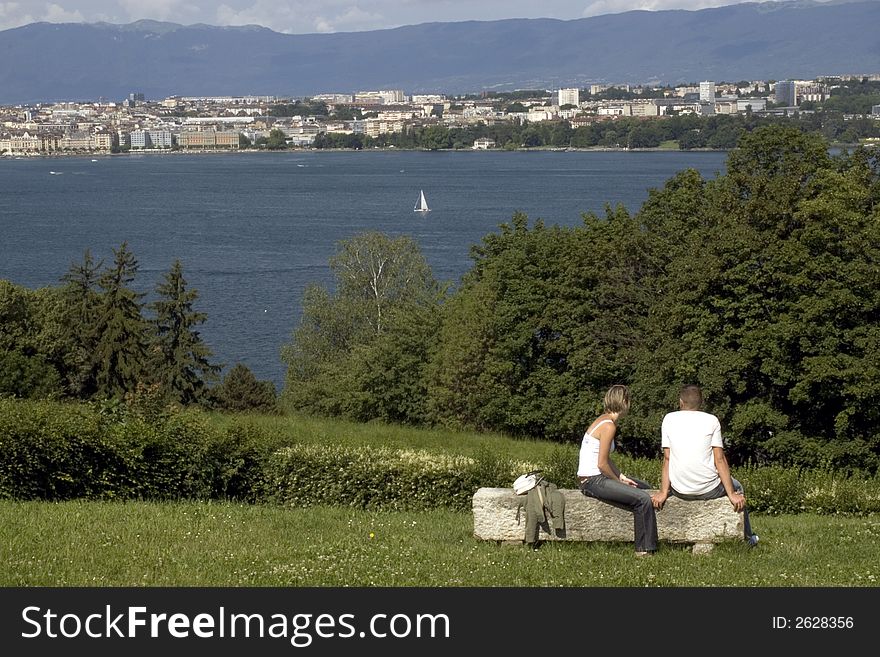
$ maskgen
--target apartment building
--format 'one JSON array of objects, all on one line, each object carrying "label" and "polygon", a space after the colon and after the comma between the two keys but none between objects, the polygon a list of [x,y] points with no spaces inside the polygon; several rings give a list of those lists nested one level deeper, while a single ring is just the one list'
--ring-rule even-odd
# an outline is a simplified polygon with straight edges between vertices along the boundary
[{"label": "apartment building", "polygon": [[707,103],[714,104],[716,99],[716,90],[714,81],[704,81],[699,83],[699,99],[701,103]]},{"label": "apartment building", "polygon": [[404,128],[404,121],[392,121],[377,119],[368,119],[364,121],[363,132],[367,136],[375,138],[382,134],[399,132],[403,132]]},{"label": "apartment building", "polygon": [[91,133],[86,132],[74,132],[63,137],[62,138],[60,144],[62,150],[77,150],[86,151],[94,149],[94,144]]},{"label": "apartment building", "polygon": [[240,133],[235,131],[196,130],[182,131],[178,136],[178,145],[182,148],[217,149],[223,148],[234,149],[238,149],[240,145]]},{"label": "apartment building", "polygon": [[797,83],[793,80],[777,81],[774,87],[774,95],[776,102],[791,107],[797,105],[798,100],[797,95]]},{"label": "apartment building", "polygon": [[378,91],[362,91],[355,94],[353,101],[356,104],[376,105],[377,104],[397,104],[406,102],[406,96],[402,90],[380,90]]},{"label": "apartment building", "polygon": [[578,106],[580,101],[579,96],[579,88],[565,88],[558,90],[558,105],[561,107],[565,105],[571,105]]}]

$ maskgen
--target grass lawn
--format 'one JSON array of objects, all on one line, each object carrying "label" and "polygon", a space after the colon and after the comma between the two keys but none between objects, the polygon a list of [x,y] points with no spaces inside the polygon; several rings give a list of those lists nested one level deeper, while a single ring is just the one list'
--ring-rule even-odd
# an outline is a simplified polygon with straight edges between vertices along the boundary
[{"label": "grass lawn", "polygon": [[752,517],[762,543],[752,551],[738,541],[720,545],[709,555],[693,556],[687,548],[663,544],[652,559],[635,559],[631,543],[545,544],[536,552],[520,546],[501,546],[472,538],[472,515],[441,510],[421,513],[375,512],[326,507],[291,509],[277,506],[218,503],[67,502],[61,503],[1,501],[0,506],[0,586],[421,586],[438,587],[461,586],[617,586],[876,587],[880,582],[877,546],[880,539],[880,518],[805,515]]},{"label": "grass lawn", "polygon": [[679,142],[676,140],[665,140],[659,144],[658,148],[664,150],[679,150]]}]

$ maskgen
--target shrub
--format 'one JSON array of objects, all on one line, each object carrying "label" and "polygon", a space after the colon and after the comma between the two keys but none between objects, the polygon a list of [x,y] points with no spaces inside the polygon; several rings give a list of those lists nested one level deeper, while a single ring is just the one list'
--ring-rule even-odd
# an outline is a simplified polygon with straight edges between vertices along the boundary
[{"label": "shrub", "polygon": [[469,511],[473,495],[480,486],[510,486],[517,473],[511,472],[510,463],[482,452],[477,458],[445,455],[433,452],[366,447],[345,447],[321,445],[298,445],[277,451],[267,463],[267,499],[277,503],[305,506],[316,504],[333,504],[368,509],[418,510],[442,507]]},{"label": "shrub", "polygon": [[221,384],[212,389],[210,396],[214,405],[223,410],[232,411],[255,411],[267,413],[276,412],[277,398],[274,386],[271,381],[258,381],[249,368],[240,363],[235,365],[223,379]]}]

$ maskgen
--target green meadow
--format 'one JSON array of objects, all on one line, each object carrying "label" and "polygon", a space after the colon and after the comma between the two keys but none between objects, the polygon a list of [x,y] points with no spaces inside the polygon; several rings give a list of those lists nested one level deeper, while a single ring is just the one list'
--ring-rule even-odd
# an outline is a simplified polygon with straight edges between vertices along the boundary
[{"label": "green meadow", "polygon": [[568,544],[547,542],[537,550],[474,539],[471,514],[444,510],[418,512],[368,511],[332,507],[286,508],[282,506],[195,502],[156,503],[71,501],[61,503],[0,501],[0,586],[314,586],[467,587],[524,586],[547,587],[684,587],[874,587],[880,582],[877,546],[880,541],[880,518],[812,515],[755,516],[753,521],[762,541],[752,550],[738,542],[719,544],[709,555],[693,555],[687,547],[664,544],[651,559],[634,558],[631,543]]}]

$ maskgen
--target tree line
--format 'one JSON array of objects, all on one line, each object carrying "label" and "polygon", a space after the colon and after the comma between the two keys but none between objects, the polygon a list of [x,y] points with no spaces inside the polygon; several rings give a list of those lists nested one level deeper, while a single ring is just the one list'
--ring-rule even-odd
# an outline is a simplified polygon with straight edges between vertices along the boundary
[{"label": "tree line", "polygon": [[766,125],[779,125],[793,127],[804,133],[816,133],[833,142],[856,143],[863,138],[880,137],[880,123],[870,118],[847,118],[841,111],[800,112],[787,117],[758,116],[748,111],[741,114],[702,117],[691,114],[653,118],[624,117],[597,121],[585,126],[573,127],[569,121],[523,122],[501,122],[490,125],[480,124],[462,127],[450,127],[443,125],[416,126],[405,132],[370,137],[362,134],[319,133],[312,146],[317,149],[341,148],[356,149],[383,147],[436,150],[443,149],[470,149],[477,138],[492,139],[498,148],[530,148],[543,147],[566,148],[656,148],[662,144],[675,142],[679,151],[703,148],[731,150],[744,134]]},{"label": "tree line", "polygon": [[30,398],[125,399],[133,396],[182,405],[205,404],[221,408],[254,407],[270,410],[274,406],[275,390],[271,383],[258,381],[246,366],[237,363],[220,382],[221,365],[212,361],[212,352],[202,339],[198,328],[208,317],[194,308],[199,293],[188,286],[178,259],[155,287],[156,301],[144,303],[145,294],[132,288],[139,265],[127,242],[122,243],[106,266],[87,250],[81,262],[73,263],[58,285],[31,290],[0,279],[0,395]]},{"label": "tree line", "polygon": [[564,441],[578,440],[609,384],[630,384],[634,406],[620,428],[624,448],[637,455],[656,455],[661,417],[676,406],[679,385],[698,382],[704,389],[711,411],[720,416],[732,461],[875,471],[880,460],[880,169],[877,156],[864,149],[832,157],[822,135],[805,133],[793,125],[760,126],[744,134],[728,158],[726,174],[707,180],[694,170],[684,170],[655,191],[634,215],[622,207],[607,207],[604,217],[586,213],[575,227],[548,226],[519,213],[472,249],[473,264],[455,289],[436,281],[414,240],[368,232],[343,242],[330,264],[335,281],[331,289],[313,285],[304,294],[302,321],[281,353],[288,369],[283,397],[292,408],[309,413],[419,425],[499,431],[516,436]]}]

